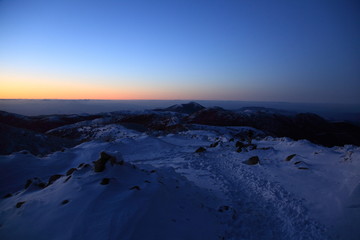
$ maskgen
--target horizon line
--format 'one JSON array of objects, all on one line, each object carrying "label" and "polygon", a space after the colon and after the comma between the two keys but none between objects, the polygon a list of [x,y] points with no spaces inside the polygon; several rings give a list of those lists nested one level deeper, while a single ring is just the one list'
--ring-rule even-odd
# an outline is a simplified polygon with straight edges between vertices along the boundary
[{"label": "horizon line", "polygon": [[50,101],[103,101],[188,101],[192,102],[201,101],[210,101],[231,102],[248,102],[267,103],[271,103],[292,104],[325,104],[350,105],[360,105],[360,103],[349,103],[327,102],[309,102],[277,101],[255,100],[236,100],[214,99],[94,99],[89,99],[85,98],[83,99],[51,98],[0,98],[0,100],[29,100]]}]

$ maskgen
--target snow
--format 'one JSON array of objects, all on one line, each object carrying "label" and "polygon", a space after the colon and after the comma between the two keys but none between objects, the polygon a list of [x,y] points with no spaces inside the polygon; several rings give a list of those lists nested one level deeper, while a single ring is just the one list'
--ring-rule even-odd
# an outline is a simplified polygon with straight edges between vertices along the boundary
[{"label": "snow", "polygon": [[[160,136],[153,136],[127,129],[120,125],[103,123],[98,125],[81,124],[74,126],[92,136],[91,140],[75,147],[41,157],[22,152],[0,157],[0,192],[2,196],[11,193],[11,197],[0,199],[0,239],[7,239],[351,239],[360,239],[360,147],[352,146],[327,148],[313,144],[305,140],[295,141],[288,138],[261,137],[261,132],[254,129],[238,127],[225,127],[193,126],[192,130]],[[257,149],[238,152],[232,139],[236,133],[249,130],[256,132],[252,143],[257,145]],[[124,165],[112,165],[108,162],[104,172],[94,172],[93,165],[103,151],[117,159],[126,161]],[[25,190],[24,186],[28,179],[45,182],[54,174],[64,175],[50,185],[42,189],[32,185]],[[242,162],[253,156],[258,156],[261,164],[247,165]],[[77,168],[69,180],[65,173],[71,168]],[[206,147],[206,152],[194,153],[198,147]],[[100,183],[106,178],[110,180],[106,186]],[[220,142],[216,147],[209,147],[213,142]],[[26,202],[17,208],[18,202]],[[294,154],[292,158],[287,161],[287,157]],[[80,167],[82,163],[90,166]]]}]

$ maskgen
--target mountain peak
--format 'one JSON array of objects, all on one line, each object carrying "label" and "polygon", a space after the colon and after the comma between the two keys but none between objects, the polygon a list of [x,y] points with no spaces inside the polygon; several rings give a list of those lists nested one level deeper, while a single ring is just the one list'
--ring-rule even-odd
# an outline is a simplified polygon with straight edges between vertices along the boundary
[{"label": "mountain peak", "polygon": [[206,108],[198,103],[191,101],[191,102],[183,104],[179,104],[173,105],[167,108],[163,109],[156,109],[156,111],[168,111],[182,113],[188,114],[192,114]]}]

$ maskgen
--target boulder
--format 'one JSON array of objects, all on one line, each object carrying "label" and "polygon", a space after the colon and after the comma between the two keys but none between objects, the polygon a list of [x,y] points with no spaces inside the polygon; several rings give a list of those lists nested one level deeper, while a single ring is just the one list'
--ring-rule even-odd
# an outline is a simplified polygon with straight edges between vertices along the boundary
[{"label": "boulder", "polygon": [[106,185],[109,184],[110,180],[109,178],[103,178],[100,184],[102,185]]},{"label": "boulder", "polygon": [[19,202],[16,204],[16,208],[20,208],[25,202],[26,201],[21,201],[23,202]]},{"label": "boulder", "polygon": [[291,161],[296,155],[297,154],[292,154],[288,156],[285,158],[285,161]]},{"label": "boulder", "polygon": [[242,163],[244,163],[248,165],[255,165],[260,163],[259,157],[257,156],[253,156],[251,157],[247,160]]},{"label": "boulder", "polygon": [[206,150],[204,147],[200,147],[194,152],[199,153],[207,151]]},{"label": "boulder", "polygon": [[61,177],[64,175],[58,174],[54,174],[56,175],[52,175],[49,179],[47,186],[51,185],[52,184]]},{"label": "boulder", "polygon": [[241,148],[245,146],[245,144],[240,141],[237,141],[235,145],[237,148]]},{"label": "boulder", "polygon": [[72,168],[70,169],[66,172],[66,176],[68,176],[72,174],[73,172],[77,170],[76,168]]},{"label": "boulder", "polygon": [[212,148],[217,147],[219,144],[219,142],[215,142],[213,143],[208,147]]},{"label": "boulder", "polygon": [[111,165],[118,164],[123,164],[123,161],[119,162],[117,162],[115,157],[110,155],[105,152],[101,152],[100,157],[98,160],[94,161],[94,171],[97,172],[101,172],[105,170],[105,166],[108,161],[109,163],[110,161]]}]

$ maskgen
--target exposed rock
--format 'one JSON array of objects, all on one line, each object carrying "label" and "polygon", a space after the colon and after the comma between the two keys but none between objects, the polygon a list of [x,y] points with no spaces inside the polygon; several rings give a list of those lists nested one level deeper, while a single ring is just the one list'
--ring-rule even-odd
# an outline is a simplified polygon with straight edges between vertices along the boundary
[{"label": "exposed rock", "polygon": [[105,152],[101,152],[101,154],[100,154],[102,159],[107,159],[105,160],[110,161],[111,165],[113,165],[117,163],[116,159],[115,157],[110,155]]},{"label": "exposed rock", "polygon": [[194,152],[199,153],[207,151],[206,150],[204,147],[200,147]]},{"label": "exposed rock", "polygon": [[219,144],[219,142],[215,142],[213,143],[208,147],[212,148],[217,147]]},{"label": "exposed rock", "polygon": [[66,176],[68,176],[72,174],[73,172],[77,170],[76,168],[72,168],[70,169],[66,172]]},{"label": "exposed rock", "polygon": [[102,185],[106,185],[109,184],[110,180],[109,178],[103,178],[100,184]]},{"label": "exposed rock", "polygon": [[92,166],[89,164],[84,164],[82,168],[82,169],[86,168],[90,168]]},{"label": "exposed rock", "polygon": [[218,211],[220,212],[224,212],[229,210],[230,208],[231,207],[225,205],[220,207],[219,207]]},{"label": "exposed rock", "polygon": [[24,189],[26,189],[32,184],[32,180],[30,179],[28,179],[24,187]]},{"label": "exposed rock", "polygon": [[253,144],[248,144],[246,145],[245,146],[248,151],[249,151],[257,149],[257,145]]},{"label": "exposed rock", "polygon": [[248,141],[248,145],[252,145],[252,140],[254,137],[255,133],[253,131],[249,130],[246,135],[247,141]]},{"label": "exposed rock", "polygon": [[285,161],[291,161],[296,155],[297,154],[292,154],[288,156],[285,158]]},{"label": "exposed rock", "polygon": [[67,177],[64,181],[65,184],[68,180],[70,180],[71,177],[73,177],[71,175]]},{"label": "exposed rock", "polygon": [[16,208],[20,208],[25,202],[26,201],[21,201],[23,202],[19,202],[16,204]]},{"label": "exposed rock", "polygon": [[47,186],[51,185],[52,184],[61,177],[64,175],[56,174],[52,176],[49,178],[49,180]]},{"label": "exposed rock", "polygon": [[242,163],[244,163],[248,165],[254,165],[259,164],[260,161],[258,156],[253,156],[251,157],[247,160]]},{"label": "exposed rock", "polygon": [[138,186],[134,186],[129,189],[131,190],[140,190],[142,189]]},{"label": "exposed rock", "polygon": [[14,196],[10,193],[7,194],[3,196],[4,199],[7,198]]},{"label": "exposed rock", "polygon": [[28,189],[31,186],[36,186],[40,188],[45,188],[46,186],[46,184],[42,182],[39,178],[36,177],[32,179],[28,179],[24,187],[24,189]]},{"label": "exposed rock", "polygon": [[245,144],[240,141],[237,141],[235,145],[237,148],[241,148],[245,146]]},{"label": "exposed rock", "polygon": [[270,147],[261,147],[263,148],[259,148],[257,149],[264,150],[269,150],[274,148]]},{"label": "exposed rock", "polygon": [[112,157],[104,152],[101,152],[100,158],[96,161],[94,161],[94,171],[97,172],[101,172],[105,170],[105,165],[107,162],[107,161]]},{"label": "exposed rock", "polygon": [[119,161],[121,162],[117,162],[115,157],[110,155],[105,152],[101,152],[100,157],[98,160],[94,161],[94,171],[96,172],[100,172],[104,171],[106,167],[105,166],[108,161],[109,163],[110,161],[111,165],[120,164],[120,165],[124,164],[123,160]]}]

